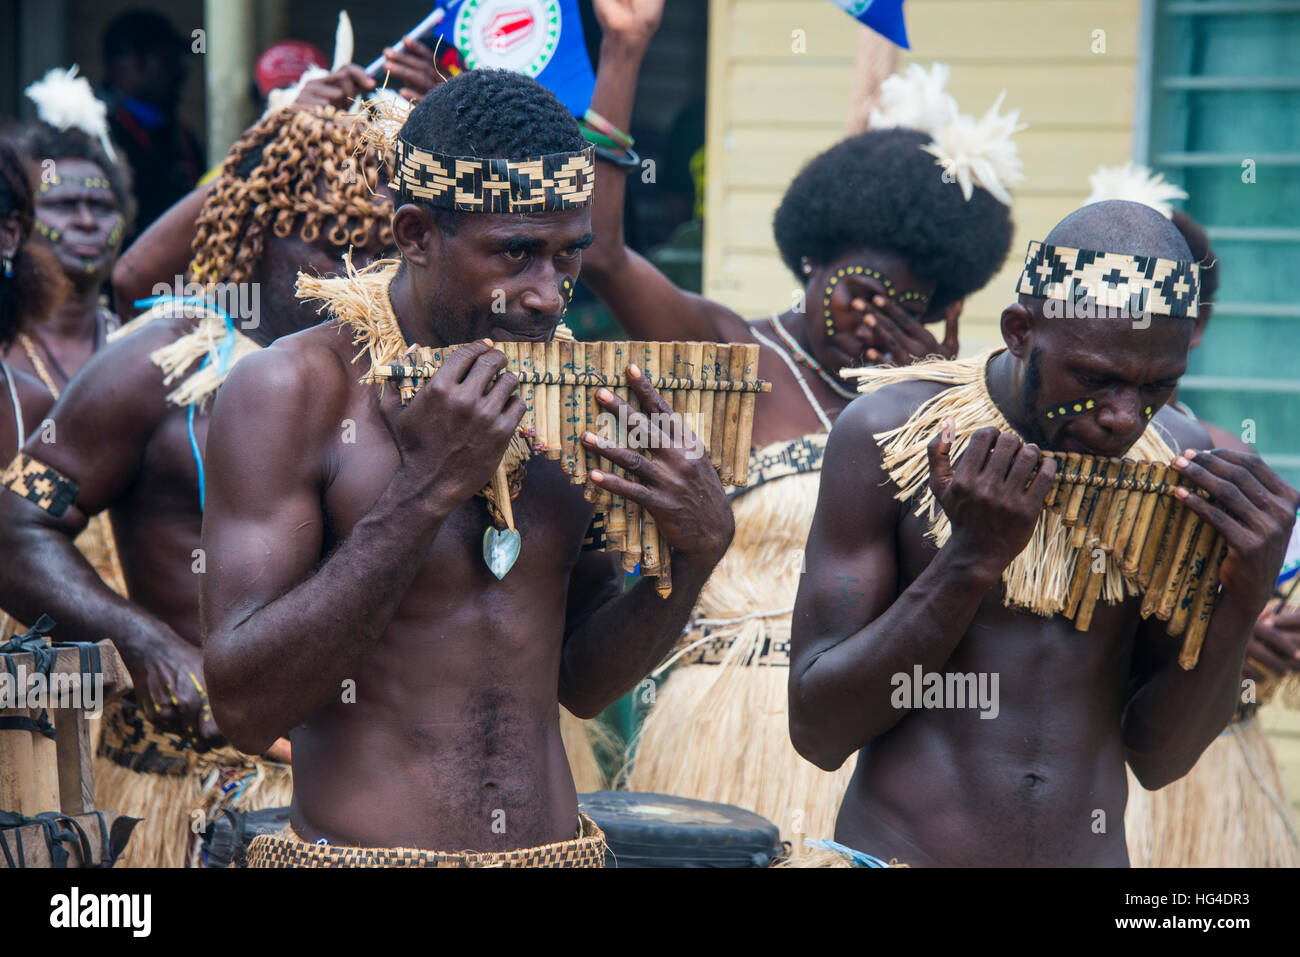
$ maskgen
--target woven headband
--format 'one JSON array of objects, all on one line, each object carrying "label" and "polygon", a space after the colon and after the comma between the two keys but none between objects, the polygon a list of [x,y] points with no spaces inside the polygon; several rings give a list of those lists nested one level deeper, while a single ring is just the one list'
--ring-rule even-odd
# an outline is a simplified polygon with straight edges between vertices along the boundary
[{"label": "woven headband", "polygon": [[1024,268],[1017,283],[1017,292],[1037,297],[1067,301],[1089,307],[1127,309],[1132,314],[1148,313],[1179,318],[1197,318],[1201,270],[1196,263],[1160,258],[1101,252],[1029,242]]},{"label": "woven headband", "polygon": [[592,201],[594,181],[594,150],[591,146],[579,152],[561,152],[523,160],[448,156],[415,147],[399,136],[396,140],[396,159],[392,186],[400,202],[418,202],[458,212],[500,213],[552,212],[588,206]]}]

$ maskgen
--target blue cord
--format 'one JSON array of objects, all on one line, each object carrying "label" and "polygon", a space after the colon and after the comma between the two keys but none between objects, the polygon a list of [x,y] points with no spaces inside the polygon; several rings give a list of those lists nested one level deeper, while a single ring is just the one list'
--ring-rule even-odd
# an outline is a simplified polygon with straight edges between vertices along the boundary
[{"label": "blue cord", "polygon": [[[198,297],[159,296],[135,301],[134,306],[139,309],[149,309],[164,303],[202,308],[215,313],[222,318],[226,327],[226,334],[216,348],[219,374],[224,375],[229,371],[230,359],[236,339],[236,333],[232,318],[213,303]],[[205,471],[194,429],[195,405],[190,405],[187,416],[187,427],[192,453],[196,464],[201,513],[205,505]],[[199,371],[208,367],[212,356],[205,356]]]}]

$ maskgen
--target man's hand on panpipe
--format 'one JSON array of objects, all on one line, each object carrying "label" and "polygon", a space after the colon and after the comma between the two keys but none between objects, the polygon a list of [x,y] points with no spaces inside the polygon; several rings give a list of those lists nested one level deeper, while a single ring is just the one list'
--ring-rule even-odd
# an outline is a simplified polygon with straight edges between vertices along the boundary
[{"label": "man's hand on panpipe", "polygon": [[1227,544],[1227,555],[1219,571],[1225,598],[1230,596],[1257,616],[1268,601],[1285,554],[1300,501],[1300,493],[1293,489],[1257,456],[1233,450],[1217,449],[1205,451],[1187,450],[1175,459],[1173,468],[1213,497],[1210,501],[1179,487],[1174,493],[1185,506],[1216,529]]},{"label": "man's hand on panpipe", "polygon": [[931,490],[951,523],[952,534],[946,546],[970,555],[991,580],[996,579],[1027,544],[1039,518],[1057,470],[1056,460],[1044,458],[1036,445],[1024,445],[1018,437],[989,426],[975,432],[955,468],[949,460],[955,425],[949,419],[928,446]]},{"label": "man's hand on panpipe", "polygon": [[401,409],[397,390],[391,390],[381,403],[381,414],[400,455],[399,469],[419,478],[428,502],[446,510],[468,500],[491,480],[524,413],[524,403],[512,393],[518,388],[518,377],[505,370],[506,356],[483,339],[452,351],[428,382]]},{"label": "man's hand on panpipe", "polygon": [[1271,606],[1263,612],[1257,620],[1247,647],[1243,676],[1259,682],[1275,679],[1280,676],[1300,671],[1300,609],[1273,611]]},{"label": "man's hand on panpipe", "polygon": [[599,487],[634,502],[650,512],[668,545],[681,555],[690,555],[716,563],[729,546],[734,530],[734,520],[721,483],[700,439],[684,424],[634,364],[628,367],[628,384],[642,411],[637,411],[605,387],[597,391],[597,402],[627,427],[629,436],[642,434],[648,438],[650,457],[587,431],[582,442],[637,479],[636,483],[599,469],[589,473],[590,480]]}]

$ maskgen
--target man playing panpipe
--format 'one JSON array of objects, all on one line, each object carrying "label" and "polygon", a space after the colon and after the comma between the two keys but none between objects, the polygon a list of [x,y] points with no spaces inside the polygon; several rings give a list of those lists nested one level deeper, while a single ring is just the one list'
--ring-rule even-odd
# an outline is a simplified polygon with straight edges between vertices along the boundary
[{"label": "man playing panpipe", "polygon": [[[535,456],[507,491],[521,544],[515,565],[500,580],[488,566],[483,544],[495,531],[487,503],[476,494],[489,486],[525,412],[504,354],[484,342],[540,342],[555,334],[591,234],[592,157],[576,122],[550,92],[520,74],[476,69],[439,86],[413,111],[397,135],[393,231],[402,259],[336,280],[300,280],[300,294],[322,299],[331,322],[279,342],[238,367],[216,403],[209,444],[209,500],[203,528],[209,570],[202,583],[205,664],[218,723],[238,746],[256,751],[291,733],[296,778],[289,831],[255,839],[248,855],[253,866],[601,866],[600,829],[580,815],[557,721],[557,701],[581,717],[592,717],[643,677],[680,632],[700,588],[730,541],[733,526],[718,476],[693,435],[656,443],[648,458],[586,433],[583,441],[629,473],[625,479],[595,468],[588,480],[647,509],[672,549],[672,595],[662,598],[649,578],[627,591],[617,557],[581,548],[594,508],[554,462]],[[398,388],[369,381],[376,366],[400,359],[412,345],[459,345],[403,408]],[[636,365],[627,366],[628,383],[642,409],[669,413]],[[630,414],[610,389],[597,395],[608,412]],[[249,467],[275,481],[248,486]]]},{"label": "man playing panpipe", "polygon": [[[194,810],[231,802],[242,810],[285,804],[291,791],[287,764],[238,754],[224,743],[211,716],[199,654],[198,585],[207,563],[199,548],[204,489],[203,454],[212,397],[233,366],[277,337],[318,322],[314,310],[293,298],[293,281],[298,269],[337,271],[344,250],[364,262],[388,247],[391,206],[373,161],[350,177],[339,175],[362,149],[351,120],[330,107],[275,113],[251,127],[231,151],[200,212],[188,280],[204,291],[203,301],[162,303],[131,323],[76,376],[50,414],[54,443],[33,435],[3,479],[10,492],[0,493],[0,604],[29,622],[44,611],[56,620],[62,640],[113,639],[134,679],[134,700],[107,708],[95,773],[98,805],[144,818],[121,862],[129,865],[182,866],[189,856]],[[90,517],[104,512],[114,519],[130,600],[110,591],[71,544]],[[58,496],[29,495],[35,480],[47,483]]]},{"label": "man playing panpipe", "polygon": [[[1103,202],[1073,212],[1029,252],[1014,302],[1001,314],[1005,349],[966,361],[863,372],[863,388],[874,394],[847,409],[831,436],[794,622],[790,690],[791,737],[801,753],[828,770],[859,751],[858,766],[838,816],[835,840],[860,853],[915,865],[1125,865],[1126,760],[1144,787],[1159,788],[1183,776],[1231,717],[1251,626],[1267,600],[1292,527],[1300,495],[1253,455],[1206,448],[1209,439],[1195,422],[1164,407],[1184,371],[1196,314],[1197,270],[1183,237],[1159,212],[1132,202]],[[1141,605],[1113,553],[1073,546],[1073,530],[1044,505],[1058,472],[1043,450],[1170,464],[1160,497],[1185,509],[1226,543],[1220,570],[1202,591],[1207,627],[1197,661],[1159,618],[1140,619]],[[1099,579],[1086,634],[1063,613],[1080,600],[1074,583]],[[958,693],[963,675],[997,689],[981,708]]]},{"label": "man playing panpipe", "polygon": [[[786,299],[768,316],[748,321],[724,304],[678,289],[654,264],[623,245],[624,168],[601,161],[594,219],[597,240],[586,256],[583,277],[632,335],[760,344],[759,375],[775,383],[774,393],[756,398],[754,454],[747,461],[748,486],[731,495],[738,533],[703,593],[688,630],[658,670],[655,702],[631,750],[628,788],[740,805],[771,819],[800,855],[805,836],[829,834],[852,767],[828,775],[798,755],[789,742],[786,699],[790,617],[815,504],[827,432],[855,394],[838,371],[887,357],[900,365],[932,353],[956,354],[956,322],[963,298],[981,288],[1001,266],[1012,239],[1010,195],[1018,169],[1012,115],[978,125],[985,138],[968,144],[967,159],[989,177],[975,176],[969,194],[937,165],[934,153],[958,120],[958,104],[943,88],[946,66],[887,79],[870,131],[844,140],[812,158],[790,185],[775,214],[775,241],[794,279],[797,306]],[[604,117],[624,125],[630,120],[638,67],[663,8],[659,1],[611,2],[595,4],[604,32],[593,107]],[[926,328],[939,321],[947,325],[942,345]]]},{"label": "man playing panpipe", "polygon": [[[1129,771],[1129,798],[1124,817],[1130,861],[1135,866],[1171,867],[1294,866],[1300,862],[1300,844],[1286,802],[1286,791],[1276,758],[1256,713],[1268,682],[1257,663],[1268,662],[1274,675],[1294,672],[1300,664],[1292,655],[1295,645],[1295,629],[1300,619],[1270,606],[1257,621],[1247,650],[1240,701],[1231,722],[1211,743],[1188,774],[1160,790],[1146,791]],[[1175,210],[1170,201],[1188,198],[1185,191],[1144,167],[1127,164],[1121,167],[1100,167],[1090,178],[1092,190],[1085,203],[1119,199],[1142,203],[1164,214],[1181,233],[1200,268],[1199,306],[1190,347],[1198,348],[1209,321],[1219,284],[1220,262],[1203,227],[1182,210]],[[1233,433],[1200,418],[1176,393],[1169,404],[1204,427],[1215,447],[1253,453],[1253,449]]]}]

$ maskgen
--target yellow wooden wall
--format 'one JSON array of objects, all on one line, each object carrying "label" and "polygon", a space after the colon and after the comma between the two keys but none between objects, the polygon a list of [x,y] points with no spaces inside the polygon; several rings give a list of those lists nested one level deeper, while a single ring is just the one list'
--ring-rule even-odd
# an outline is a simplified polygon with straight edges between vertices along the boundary
[{"label": "yellow wooden wall", "polygon": [[[1121,163],[1130,157],[1138,40],[1138,0],[908,0],[905,7],[912,50],[901,62],[943,60],[953,67],[949,87],[965,112],[981,115],[1003,88],[1029,128],[1017,136],[1028,178],[1016,195],[1016,236],[1004,271],[968,302],[962,329],[963,354],[1001,343],[996,320],[1010,296],[1027,240],[1040,237],[1087,195],[1087,176],[1101,163]],[[804,162],[845,135],[853,60],[860,26],[828,0],[710,0],[708,87],[707,188],[704,263],[705,294],[753,317],[788,306],[796,282],[779,260],[771,234],[771,217],[786,186]],[[1105,30],[1105,53],[1091,53],[1095,30]],[[802,30],[807,52],[792,52],[795,30]]]}]

